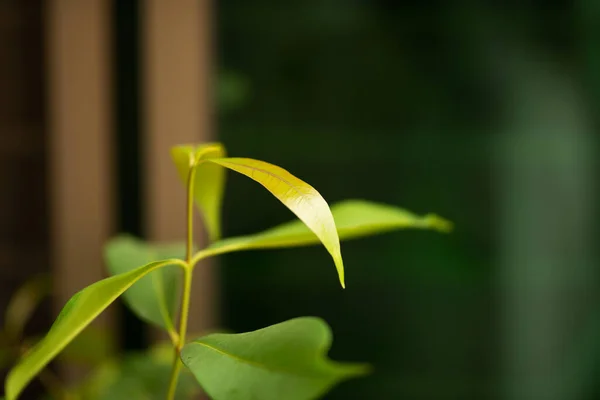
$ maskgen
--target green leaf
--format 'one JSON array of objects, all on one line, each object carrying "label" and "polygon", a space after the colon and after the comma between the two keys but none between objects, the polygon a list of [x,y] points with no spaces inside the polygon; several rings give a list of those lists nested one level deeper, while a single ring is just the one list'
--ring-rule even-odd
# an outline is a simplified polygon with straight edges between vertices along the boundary
[{"label": "green leaf", "polygon": [[340,244],[334,220],[328,205],[318,191],[308,184],[294,176],[284,169],[266,162],[247,158],[212,158],[204,161],[218,164],[247,176],[259,183],[268,190],[297,216],[316,236],[320,240],[331,255],[334,261],[342,287],[345,287],[343,262],[340,248]]},{"label": "green leaf", "polygon": [[53,359],[88,325],[117,298],[137,281],[149,273],[164,266],[181,262],[178,260],[165,260],[148,264],[126,273],[101,280],[87,287],[74,295],[65,305],[46,336],[32,349],[25,354],[20,361],[9,373],[5,383],[5,394],[8,400],[15,400],[27,384]]},{"label": "green leaf", "polygon": [[197,146],[177,146],[171,149],[171,154],[178,171],[180,177],[186,187],[191,169],[195,169],[193,193],[194,199],[202,215],[211,242],[217,240],[221,237],[221,228],[220,217],[225,184],[225,171],[221,168],[213,164],[207,163],[202,163],[199,161],[215,157],[225,157],[225,149],[223,145],[219,143],[208,143]]},{"label": "green leaf", "polygon": [[[452,228],[452,223],[434,214],[419,216],[397,207],[360,200],[346,200],[332,206],[331,210],[340,240],[347,240],[386,232],[394,230],[410,228],[423,229],[432,229],[442,232],[449,232]],[[243,250],[290,247],[297,247],[317,244],[320,242],[316,235],[311,231],[300,221],[295,220],[252,235],[228,238],[214,243],[203,252],[208,255],[214,255]]]},{"label": "green leaf", "polygon": [[347,379],[366,374],[369,368],[362,364],[343,364],[332,361],[325,357],[330,347],[332,338],[331,332],[327,324],[319,318],[305,317],[291,320],[252,332],[240,334],[212,334],[195,340],[182,348],[181,358],[211,398],[215,400],[307,400],[319,397],[336,384]]},{"label": "green leaf", "polygon": [[[143,320],[161,327],[170,332],[174,332],[173,321],[177,305],[177,300],[181,277],[180,271],[175,268],[163,268],[152,273],[136,282],[124,295],[125,302],[132,311]],[[129,235],[122,235],[111,239],[105,248],[105,257],[109,271],[113,276],[130,271],[140,266],[156,260],[179,258],[185,257],[185,244],[150,244]]]}]

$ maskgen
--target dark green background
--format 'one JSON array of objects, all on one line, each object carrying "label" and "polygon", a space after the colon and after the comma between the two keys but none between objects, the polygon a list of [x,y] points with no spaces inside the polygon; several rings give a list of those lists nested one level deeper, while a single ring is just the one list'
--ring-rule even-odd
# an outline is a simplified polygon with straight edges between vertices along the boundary
[{"label": "dark green background", "polygon": [[[568,190],[569,176],[555,183],[553,173],[578,174],[577,165],[597,178],[596,167],[587,162],[596,156],[595,112],[598,96],[600,7],[593,2],[545,1],[480,2],[472,1],[307,1],[225,0],[217,3],[217,21],[221,106],[218,126],[219,136],[233,156],[247,156],[277,163],[315,186],[330,203],[346,198],[364,198],[405,207],[418,213],[435,212],[454,221],[457,229],[451,236],[421,231],[406,231],[342,244],[347,273],[347,290],[340,289],[332,262],[323,248],[238,253],[222,257],[222,324],[236,331],[250,330],[302,315],[319,315],[331,323],[335,338],[331,355],[340,360],[369,361],[376,367],[373,376],[338,386],[327,399],[559,399],[596,398],[596,332],[589,328],[598,292],[592,229],[583,247],[592,266],[589,270],[572,268],[582,257],[570,258],[568,249],[557,269],[530,263],[547,253],[551,260],[558,250],[549,245],[536,252],[505,244],[512,228],[525,233],[510,218],[533,229],[522,245],[529,250],[536,231],[582,231],[579,225],[564,228],[563,222],[578,218],[575,207],[593,202],[593,182],[565,209],[557,196],[545,200],[544,186],[522,195],[535,203],[520,210],[519,191],[513,205],[509,200],[525,173],[540,164],[541,178],[557,195]],[[228,236],[250,233],[290,219],[293,215],[254,182],[229,173],[225,209],[225,232]],[[547,206],[563,217],[540,227],[546,217],[518,217]],[[555,335],[544,327],[564,327],[563,319],[554,320],[554,312],[575,327]],[[526,136],[536,143],[523,154],[513,151]],[[557,161],[563,146],[573,156],[565,167]],[[593,338],[585,344],[582,359],[574,348],[583,336]],[[581,279],[566,283],[557,278],[564,270]],[[588,159],[567,146],[583,142]],[[565,306],[562,310],[549,309],[548,298]],[[540,315],[550,315],[537,325],[528,315]],[[516,259],[503,254],[510,247]],[[580,119],[590,126],[581,129]],[[552,133],[545,126],[559,127]]]}]

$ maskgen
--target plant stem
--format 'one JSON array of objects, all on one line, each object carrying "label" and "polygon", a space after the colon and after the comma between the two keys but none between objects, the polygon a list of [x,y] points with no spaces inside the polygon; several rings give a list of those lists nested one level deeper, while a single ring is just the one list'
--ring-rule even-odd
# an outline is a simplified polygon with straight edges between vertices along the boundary
[{"label": "plant stem", "polygon": [[179,350],[175,349],[173,362],[170,376],[169,385],[167,396],[167,400],[174,400],[175,398],[179,372],[181,367],[181,362],[179,359]]},{"label": "plant stem", "polygon": [[196,172],[196,167],[191,167],[189,175],[187,185],[187,211],[186,215],[187,221],[187,232],[186,255],[186,261],[189,265],[192,259],[193,245],[193,216],[194,194],[194,180]]},{"label": "plant stem", "polygon": [[188,267],[184,271],[184,289],[183,294],[179,333],[179,341],[174,352],[174,357],[170,380],[168,394],[168,400],[174,400],[178,380],[178,376],[181,368],[180,353],[185,341],[189,311],[190,297],[191,293],[192,269]]},{"label": "plant stem", "polygon": [[187,231],[186,254],[186,265],[184,269],[184,277],[180,319],[178,340],[174,350],[174,356],[167,396],[167,400],[174,400],[176,392],[179,373],[181,369],[182,364],[180,360],[180,354],[181,350],[185,344],[190,302],[193,268],[192,263],[193,241],[193,191],[195,172],[195,168],[192,167],[188,176],[187,189]]}]

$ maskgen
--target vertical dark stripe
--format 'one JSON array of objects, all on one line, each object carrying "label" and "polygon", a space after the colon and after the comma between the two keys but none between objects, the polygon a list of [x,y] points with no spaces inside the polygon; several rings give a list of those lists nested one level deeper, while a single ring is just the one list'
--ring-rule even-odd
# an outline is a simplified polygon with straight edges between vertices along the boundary
[{"label": "vertical dark stripe", "polygon": [[[143,211],[141,168],[143,162],[141,154],[140,112],[141,108],[139,90],[140,78],[139,4],[138,0],[113,0],[114,30],[114,66],[115,88],[114,92],[115,116],[115,128],[117,155],[116,161],[117,200],[116,205],[119,231],[142,236],[144,229],[142,221]],[[128,310],[122,307],[120,326],[122,342],[125,351],[143,348],[147,342],[143,323]]]}]

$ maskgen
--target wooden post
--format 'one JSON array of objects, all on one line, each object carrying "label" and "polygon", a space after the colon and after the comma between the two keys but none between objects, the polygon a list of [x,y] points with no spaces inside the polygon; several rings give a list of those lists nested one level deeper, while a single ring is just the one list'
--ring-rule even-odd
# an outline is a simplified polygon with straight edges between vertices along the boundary
[{"label": "wooden post", "polygon": [[[149,240],[184,240],[186,231],[185,214],[185,192],[170,158],[169,151],[173,145],[208,141],[211,136],[211,106],[209,98],[209,81],[211,73],[211,37],[210,26],[211,12],[209,0],[147,0],[142,7],[144,89],[142,97],[145,108],[143,125],[145,129],[142,140],[145,145],[145,165],[144,170],[147,206],[146,225]],[[215,324],[215,295],[213,281],[213,272],[208,263],[195,269],[189,329],[191,333],[205,330]],[[196,245],[205,245],[206,239],[197,228],[195,238]]]},{"label": "wooden post", "polygon": [[[55,301],[57,313],[74,293],[95,281],[105,277],[101,248],[112,231],[111,161],[110,152],[111,135],[110,88],[110,47],[109,0],[49,0],[47,4],[47,39],[48,95],[47,100],[49,128],[49,153],[51,216],[51,259],[54,272]],[[108,324],[108,317],[102,314],[99,323]],[[71,380],[78,375],[70,371]]]}]

